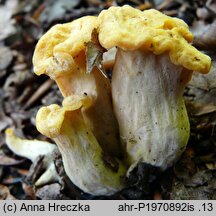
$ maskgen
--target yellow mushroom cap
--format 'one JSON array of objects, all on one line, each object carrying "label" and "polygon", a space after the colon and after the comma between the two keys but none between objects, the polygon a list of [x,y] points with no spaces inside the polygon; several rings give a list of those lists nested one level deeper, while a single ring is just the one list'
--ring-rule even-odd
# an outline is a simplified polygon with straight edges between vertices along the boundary
[{"label": "yellow mushroom cap", "polygon": [[156,55],[168,52],[171,60],[175,65],[180,65],[190,70],[206,73],[209,71],[211,64],[211,59],[206,55],[200,52],[189,43],[194,39],[186,23],[180,19],[167,16],[158,11],[153,9],[142,11],[138,10],[126,5],[122,7],[111,7],[107,10],[101,12],[98,17],[99,29],[98,28],[99,36],[99,42],[104,48],[109,49],[116,46],[124,50],[135,50],[139,49],[148,51],[152,51]]},{"label": "yellow mushroom cap", "polygon": [[36,118],[36,126],[38,131],[50,138],[54,138],[60,134],[61,133],[61,129],[63,122],[64,121],[66,112],[70,112],[75,111],[82,108],[82,107],[86,107],[91,106],[92,101],[91,98],[87,97],[75,96],[71,96],[66,98],[65,98],[62,103],[63,107],[61,107],[56,104],[52,104],[46,107],[42,107],[38,112]]},{"label": "yellow mushroom cap", "polygon": [[[92,31],[97,28],[100,45],[101,44],[107,51],[113,47],[118,47],[124,50],[135,50],[139,49],[143,50],[150,51],[157,55],[168,52],[171,60],[174,64],[182,66],[189,70],[196,71],[202,73],[206,73],[210,70],[211,60],[208,56],[200,52],[190,44],[193,40],[193,36],[185,22],[177,18],[169,17],[158,11],[153,9],[142,11],[133,8],[127,5],[120,7],[111,7],[107,10],[103,10],[98,17],[90,16],[83,17],[68,23],[55,25],[41,38],[36,47],[33,58],[34,71],[38,75],[45,73],[51,77],[54,78],[60,74],[78,70],[77,69],[77,62],[75,62],[76,57],[80,52],[85,51],[85,43],[91,41]],[[79,66],[85,70],[85,57],[82,56],[83,60],[79,61]]]},{"label": "yellow mushroom cap", "polygon": [[37,75],[46,74],[53,78],[55,78],[59,73],[66,72],[64,73],[71,71],[76,70],[76,64],[73,58],[81,52],[85,50],[85,42],[90,42],[93,29],[97,27],[97,17],[91,16],[87,16],[80,18],[71,22],[63,24],[58,24],[54,26],[45,34],[41,38],[36,46],[33,58],[34,71]]}]

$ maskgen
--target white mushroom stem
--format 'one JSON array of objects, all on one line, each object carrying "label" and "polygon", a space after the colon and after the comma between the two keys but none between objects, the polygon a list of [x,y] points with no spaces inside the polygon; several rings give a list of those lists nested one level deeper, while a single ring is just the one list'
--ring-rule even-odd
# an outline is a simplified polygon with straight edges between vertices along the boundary
[{"label": "white mushroom stem", "polygon": [[123,166],[119,161],[117,162],[118,166],[116,171],[113,170],[111,166],[106,165],[105,161],[103,161],[103,153],[101,148],[91,131],[83,123],[83,119],[77,116],[73,116],[73,124],[66,120],[63,124],[62,133],[54,139],[59,148],[62,155],[64,167],[67,174],[70,178],[72,182],[84,191],[93,195],[110,195],[122,189],[125,186],[122,183],[121,177],[125,174],[125,170]]},{"label": "white mushroom stem", "polygon": [[45,141],[33,140],[22,139],[16,136],[14,132],[11,128],[8,128],[5,133],[6,135],[6,143],[10,150],[14,152],[17,155],[27,158],[33,162],[34,163],[38,157],[39,155],[44,156],[43,163],[43,167],[45,170],[43,174],[39,177],[35,183],[36,186],[39,186],[52,182],[60,181],[60,178],[56,171],[54,162],[52,156],[52,152],[58,147],[55,145]]},{"label": "white mushroom stem", "polygon": [[79,96],[81,97],[86,96],[91,97],[92,102],[91,106],[87,109],[83,110],[84,119],[86,123],[91,127],[94,134],[97,140],[101,146],[103,150],[115,156],[122,157],[118,133],[118,126],[112,109],[111,92],[110,81],[104,77],[100,70],[95,67],[90,74],[86,72],[87,67],[86,64],[86,56],[85,52],[81,52],[75,57],[77,58],[72,58],[69,54],[61,53],[55,56],[55,61],[52,61],[47,69],[49,76],[55,80],[64,98],[71,96]]},{"label": "white mushroom stem", "polygon": [[112,77],[112,93],[114,109],[119,125],[121,140],[126,150],[127,163],[131,166],[130,171],[138,162],[144,162],[160,168],[163,170],[172,165],[178,159],[185,148],[188,141],[190,126],[182,94],[186,84],[191,79],[191,72],[184,69],[183,67],[174,65],[170,60],[168,54],[157,55],[147,52],[139,51],[125,51],[118,49]]},{"label": "white mushroom stem", "polygon": [[36,117],[36,125],[38,130],[42,133],[52,138],[58,146],[62,156],[64,167],[66,173],[73,183],[85,192],[94,195],[110,195],[120,190],[125,186],[121,178],[126,174],[126,170],[122,162],[116,159],[111,158],[105,159],[104,152],[102,149],[88,124],[86,124],[81,110],[87,107],[90,100],[87,96],[82,98],[78,97],[69,97],[64,100],[62,108],[54,104],[47,107],[44,107],[39,110]]}]

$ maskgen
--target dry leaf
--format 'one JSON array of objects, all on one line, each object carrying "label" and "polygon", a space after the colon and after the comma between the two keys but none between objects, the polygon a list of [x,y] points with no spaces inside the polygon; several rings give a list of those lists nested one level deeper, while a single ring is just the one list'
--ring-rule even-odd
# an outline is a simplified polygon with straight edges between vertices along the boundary
[{"label": "dry leaf", "polygon": [[202,20],[201,20],[193,23],[193,25],[190,29],[194,36],[194,38],[193,45],[198,48],[205,50],[214,50],[216,47],[216,20],[215,20],[211,23],[206,23]]},{"label": "dry leaf", "polygon": [[0,71],[6,69],[9,65],[11,62],[13,58],[13,54],[11,50],[7,47],[2,45],[0,47]]},{"label": "dry leaf", "polygon": [[50,0],[46,1],[46,7],[44,11],[40,14],[40,21],[45,22],[45,21],[50,23],[56,20],[58,20],[64,17],[67,12],[70,11],[80,3],[80,0],[72,0],[74,1],[68,0],[63,0],[59,1],[53,0]]},{"label": "dry leaf", "polygon": [[0,153],[0,166],[11,166],[20,164],[24,162],[25,160],[26,159],[21,160],[17,160],[15,159]]},{"label": "dry leaf", "polygon": [[55,200],[66,199],[68,198],[64,196],[61,192],[61,188],[60,184],[56,183],[48,185],[47,185],[40,188],[36,191],[36,196],[41,199],[44,200]]},{"label": "dry leaf", "polygon": [[87,74],[91,73],[95,66],[96,67],[97,67],[106,78],[107,76],[105,70],[102,64],[102,60],[104,51],[104,48],[98,43],[97,32],[95,28],[92,33],[92,40],[88,42],[85,43],[86,49],[86,54],[87,70]]},{"label": "dry leaf", "polygon": [[0,132],[9,126],[12,125],[12,121],[10,117],[9,119],[8,115],[7,117],[4,110],[3,101],[3,97],[4,93],[0,88]]},{"label": "dry leaf", "polygon": [[206,5],[207,8],[216,14],[216,1],[214,0],[207,0]]},{"label": "dry leaf", "polygon": [[216,106],[214,104],[210,104],[204,105],[206,104],[201,104],[194,102],[187,102],[186,105],[188,110],[190,114],[191,115],[195,116],[199,116],[212,113],[216,111]]},{"label": "dry leaf", "polygon": [[13,13],[15,10],[18,3],[18,1],[16,0],[8,0],[4,2],[6,3],[5,4],[0,6],[0,41],[6,38],[15,32],[14,23],[14,22],[11,18]]},{"label": "dry leaf", "polygon": [[0,200],[16,200],[16,198],[12,195],[11,195],[9,190],[8,187],[0,184]]},{"label": "dry leaf", "polygon": [[187,93],[185,97],[187,107],[190,113],[191,114],[195,116],[199,116],[212,113],[216,111],[216,62],[215,59],[212,63],[212,65],[211,69],[209,73],[204,75],[202,74],[194,73],[191,80],[188,85],[187,88]]}]

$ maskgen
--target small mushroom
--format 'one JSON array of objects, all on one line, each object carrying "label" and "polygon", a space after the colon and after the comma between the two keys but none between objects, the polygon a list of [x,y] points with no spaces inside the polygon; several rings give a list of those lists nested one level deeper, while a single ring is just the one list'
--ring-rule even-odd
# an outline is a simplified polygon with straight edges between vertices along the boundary
[{"label": "small mushroom", "polygon": [[67,174],[73,183],[85,192],[94,195],[110,195],[124,188],[124,184],[121,179],[124,175],[126,170],[122,162],[118,160],[111,159],[111,161],[103,160],[105,155],[89,125],[85,123],[84,118],[85,118],[82,111],[85,107],[91,106],[92,100],[88,97],[78,97],[71,96],[63,100],[63,107],[54,104],[40,109],[37,114],[36,121],[37,129],[43,134],[53,139],[58,146],[61,153],[66,174]]},{"label": "small mushroom", "polygon": [[[55,141],[59,148],[63,158],[63,162],[66,173],[75,185],[86,192],[95,195],[109,195],[122,189],[124,184],[121,181],[121,176],[123,176],[126,170],[122,162],[113,157],[122,157],[122,152],[118,132],[118,125],[113,111],[111,97],[111,87],[110,82],[101,72],[100,64],[98,65],[96,61],[98,56],[91,52],[92,50],[101,53],[103,49],[98,42],[96,31],[97,25],[97,17],[87,16],[68,23],[54,26],[41,38],[36,47],[33,58],[34,70],[37,75],[45,73],[55,80],[64,98],[63,109],[56,105],[52,105],[40,109],[37,115],[36,127],[43,134],[51,138]],[[93,61],[88,61],[88,54],[93,54]],[[93,63],[92,65],[88,65],[88,62]],[[94,61],[96,66],[94,68]]]},{"label": "small mushroom", "polygon": [[30,160],[34,163],[37,159],[40,156],[44,156],[44,158],[42,164],[44,171],[35,183],[35,186],[40,186],[51,182],[55,182],[60,181],[60,177],[56,171],[54,162],[52,157],[52,153],[54,152],[57,147],[57,146],[48,142],[44,141],[36,140],[32,140],[22,139],[17,136],[14,132],[12,128],[8,128],[5,132],[6,136],[6,143],[10,150],[14,152],[16,155],[24,157]]},{"label": "small mushroom", "polygon": [[113,112],[111,97],[111,88],[109,80],[104,77],[104,76],[97,67],[93,67],[90,74],[87,70],[87,66],[86,56],[87,44],[90,42],[94,42],[95,46],[102,48],[95,37],[94,32],[97,27],[97,17],[89,16],[85,16],[70,23],[54,25],[39,41],[35,49],[34,55],[33,57],[34,71],[37,75],[46,74],[55,80],[60,90],[65,98],[69,96],[81,96],[91,97],[92,105],[86,109],[82,109],[84,117],[84,121],[91,127],[93,132],[104,151],[116,156],[121,156],[122,152],[118,135],[118,127],[116,119]]},{"label": "small mushroom", "polygon": [[126,158],[127,162],[130,167],[129,171],[140,162],[148,163],[163,170],[172,165],[180,156],[185,149],[189,136],[190,126],[183,98],[183,92],[186,85],[190,80],[192,71],[197,71],[201,73],[207,73],[211,65],[211,61],[209,57],[200,52],[190,45],[193,37],[189,30],[187,25],[180,19],[169,17],[153,9],[142,12],[129,6],[113,7],[101,12],[98,18],[99,26],[98,30],[99,34],[99,42],[107,50],[117,46],[117,51],[112,78],[112,96],[114,109],[119,125],[121,141],[126,151]]}]

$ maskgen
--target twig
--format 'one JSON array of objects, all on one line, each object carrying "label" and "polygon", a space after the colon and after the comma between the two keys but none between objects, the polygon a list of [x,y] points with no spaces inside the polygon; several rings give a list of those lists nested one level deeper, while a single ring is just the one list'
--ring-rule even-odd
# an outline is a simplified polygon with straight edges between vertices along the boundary
[{"label": "twig", "polygon": [[49,90],[53,83],[53,80],[48,79],[50,80],[45,81],[39,88],[30,98],[27,102],[25,106],[24,105],[24,109],[28,108],[32,105],[39,99],[41,98],[41,96]]}]

